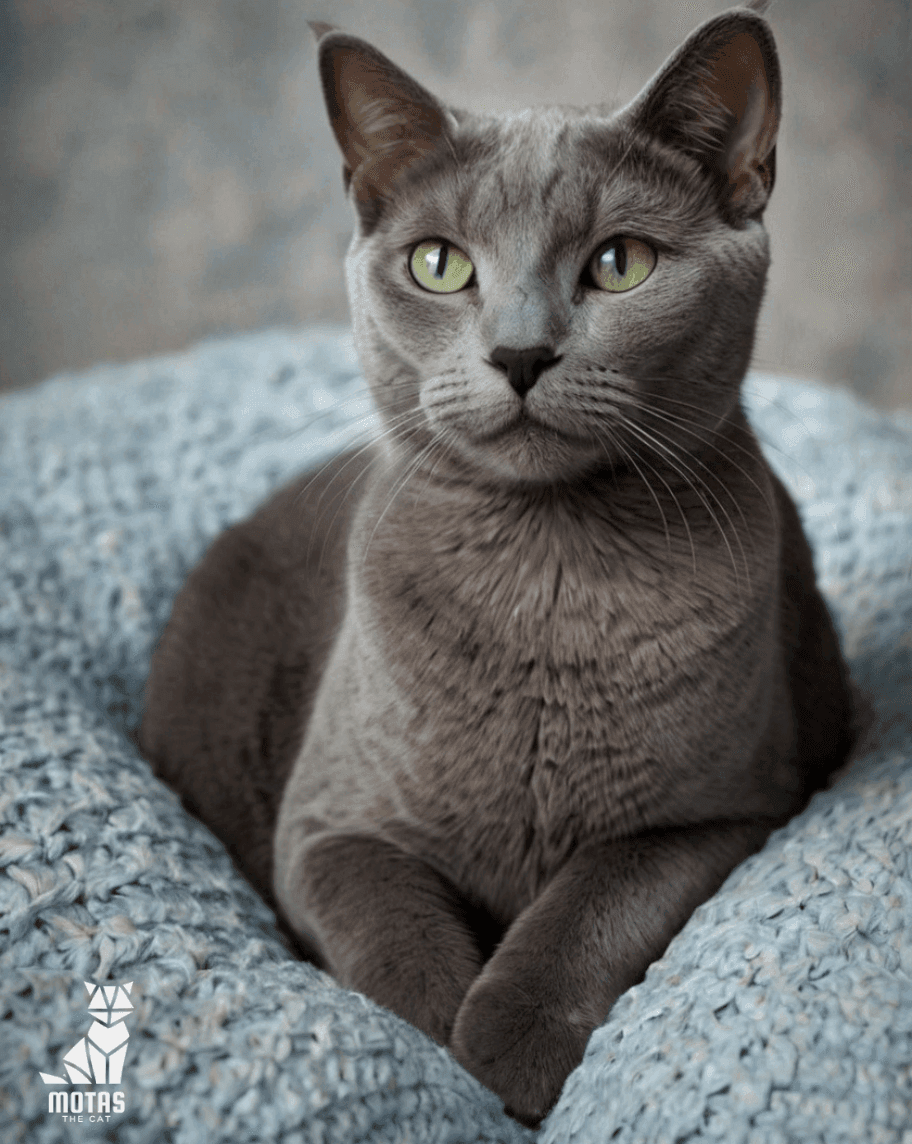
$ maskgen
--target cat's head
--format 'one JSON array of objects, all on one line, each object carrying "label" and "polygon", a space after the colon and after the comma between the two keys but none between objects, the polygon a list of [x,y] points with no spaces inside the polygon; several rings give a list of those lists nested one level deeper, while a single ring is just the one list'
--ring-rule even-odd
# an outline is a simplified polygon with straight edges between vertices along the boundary
[{"label": "cat's head", "polygon": [[633,102],[616,112],[598,105],[585,109],[545,108],[500,115],[452,111],[365,41],[318,24],[319,64],[330,121],[344,157],[344,179],[358,218],[346,265],[357,348],[395,447],[437,463],[444,457],[485,475],[523,482],[569,481],[599,465],[648,465],[672,471],[733,413],[750,356],[769,258],[762,215],[773,185],[781,83],[775,47],[768,25],[754,10],[734,9],[706,22],[679,48]]}]

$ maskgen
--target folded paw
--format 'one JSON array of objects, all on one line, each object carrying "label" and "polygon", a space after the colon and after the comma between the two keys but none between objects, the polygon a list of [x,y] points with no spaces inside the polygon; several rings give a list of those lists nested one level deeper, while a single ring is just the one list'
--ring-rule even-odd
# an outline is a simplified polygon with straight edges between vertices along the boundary
[{"label": "folded paw", "polygon": [[531,1126],[537,1125],[557,1100],[567,1076],[582,1058],[592,1025],[587,1020],[576,1021],[573,1013],[537,981],[512,980],[492,970],[490,963],[469,990],[458,1012],[450,1044],[451,1050],[462,1065],[503,1100],[507,1113],[522,1123]]}]

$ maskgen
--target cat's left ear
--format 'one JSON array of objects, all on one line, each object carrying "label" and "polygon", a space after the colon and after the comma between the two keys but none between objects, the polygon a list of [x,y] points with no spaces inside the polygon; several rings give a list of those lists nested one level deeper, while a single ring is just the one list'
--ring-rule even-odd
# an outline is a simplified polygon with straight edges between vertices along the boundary
[{"label": "cat's left ear", "polygon": [[736,8],[707,21],[684,42],[627,111],[634,126],[695,158],[715,180],[723,212],[733,221],[761,215],[775,182],[775,147],[781,112],[781,78],[775,43],[768,23],[754,11]]},{"label": "cat's left ear", "polygon": [[450,114],[436,98],[369,43],[319,22],[310,25],[319,42],[319,69],[330,123],[343,155],[346,187],[351,189],[359,212],[366,218],[375,216],[399,179],[409,169],[438,148],[453,125]]}]

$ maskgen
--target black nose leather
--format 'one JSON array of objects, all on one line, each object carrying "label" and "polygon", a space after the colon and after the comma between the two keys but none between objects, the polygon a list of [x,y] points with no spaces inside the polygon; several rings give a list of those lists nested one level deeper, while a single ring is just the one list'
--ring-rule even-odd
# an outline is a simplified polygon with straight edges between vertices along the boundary
[{"label": "black nose leather", "polygon": [[506,373],[509,384],[521,398],[533,388],[542,372],[547,368],[557,363],[560,359],[549,346],[541,345],[529,348],[517,349],[499,346],[492,351],[490,358],[491,363]]}]

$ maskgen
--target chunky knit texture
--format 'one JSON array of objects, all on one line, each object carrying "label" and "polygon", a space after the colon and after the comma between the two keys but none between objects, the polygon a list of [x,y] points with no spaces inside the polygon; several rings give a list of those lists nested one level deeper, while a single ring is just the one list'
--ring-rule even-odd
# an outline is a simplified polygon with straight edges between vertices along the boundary
[{"label": "chunky knit texture", "polygon": [[[0,1139],[28,1141],[354,1142],[587,1144],[714,1140],[767,1143],[912,1142],[912,417],[888,417],[817,386],[753,376],[747,386],[751,419],[800,505],[855,678],[876,707],[873,724],[849,771],[728,879],[592,1037],[586,1057],[538,1135],[506,1119],[497,1100],[416,1029],[287,954],[268,911],[233,869],[222,848],[153,776],[132,745],[150,655],[183,577],[219,530],[250,512],[277,484],[372,431],[375,423],[347,334],[318,329],[306,335],[260,335],[202,345],[188,354],[62,377],[0,401],[0,867]],[[129,1044],[122,1084],[127,1111],[99,1124],[50,1114],[42,1071],[62,1075],[62,1056],[90,1028],[83,980],[134,982]]]}]

